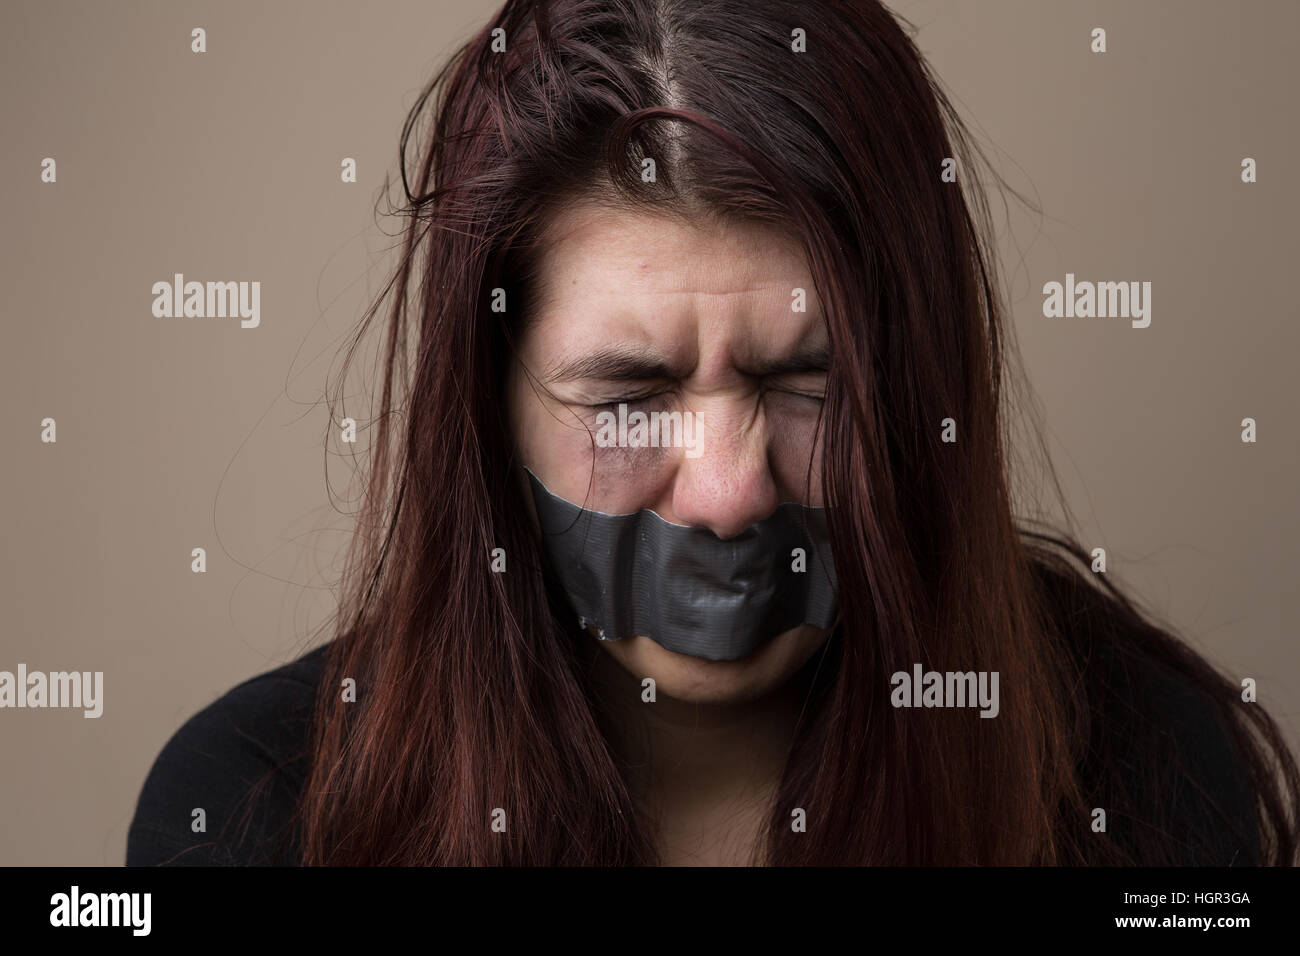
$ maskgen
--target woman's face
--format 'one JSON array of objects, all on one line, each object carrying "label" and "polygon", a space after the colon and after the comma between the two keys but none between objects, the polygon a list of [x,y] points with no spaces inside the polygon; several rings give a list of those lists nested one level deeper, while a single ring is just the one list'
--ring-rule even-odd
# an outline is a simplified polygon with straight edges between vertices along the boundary
[{"label": "woman's face", "polygon": [[[541,261],[537,303],[507,383],[515,439],[524,463],[555,494],[589,509],[618,514],[651,509],[671,523],[709,528],[723,540],[736,535],[789,500],[821,507],[819,416],[826,378],[829,342],[802,249],[796,242],[765,227],[733,224],[696,227],[671,219],[583,204],[570,207],[552,221]],[[742,660],[712,661],[669,651],[645,636],[600,643],[637,679],[654,677],[658,691],[680,700],[722,703],[754,699],[782,685],[826,639],[827,631],[806,624],[779,635]],[[596,442],[601,411],[617,414],[620,401],[632,412],[691,412],[697,427],[694,447],[603,447]],[[520,488],[531,511],[532,499],[521,471]]]}]

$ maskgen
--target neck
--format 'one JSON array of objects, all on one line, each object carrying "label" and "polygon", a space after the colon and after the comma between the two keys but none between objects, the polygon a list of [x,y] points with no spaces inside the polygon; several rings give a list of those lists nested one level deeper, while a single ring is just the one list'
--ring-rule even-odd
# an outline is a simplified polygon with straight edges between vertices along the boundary
[{"label": "neck", "polygon": [[593,641],[590,671],[592,686],[608,727],[608,736],[625,769],[630,789],[645,815],[658,830],[660,851],[666,862],[729,862],[747,858],[763,826],[779,784],[808,690],[809,679],[803,672],[761,698],[741,702],[697,703],[676,699],[659,692],[654,702],[643,702],[640,682],[605,648]]}]

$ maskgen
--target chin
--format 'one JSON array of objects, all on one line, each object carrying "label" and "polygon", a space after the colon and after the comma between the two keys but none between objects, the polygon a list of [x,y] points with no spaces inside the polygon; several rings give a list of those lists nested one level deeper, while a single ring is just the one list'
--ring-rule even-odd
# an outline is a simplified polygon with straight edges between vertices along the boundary
[{"label": "chin", "polygon": [[828,637],[829,631],[809,625],[802,625],[778,635],[747,656],[734,660],[710,660],[670,651],[648,637],[640,636],[599,643],[638,681],[650,676],[656,681],[656,694],[684,702],[706,704],[736,704],[758,699],[780,688],[796,674]]}]

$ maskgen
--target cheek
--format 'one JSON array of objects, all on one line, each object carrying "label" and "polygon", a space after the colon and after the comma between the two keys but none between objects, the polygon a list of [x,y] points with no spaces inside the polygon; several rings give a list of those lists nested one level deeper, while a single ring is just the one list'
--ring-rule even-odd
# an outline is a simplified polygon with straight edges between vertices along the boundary
[{"label": "cheek", "polygon": [[643,507],[647,501],[654,501],[681,457],[681,451],[671,448],[594,447],[587,446],[584,464],[592,475],[594,500],[600,501],[604,511],[628,511]]},{"label": "cheek", "polygon": [[821,475],[821,464],[823,428],[819,428],[818,416],[821,406],[796,398],[788,401],[774,403],[768,414],[770,434],[770,463],[777,486],[792,497],[814,507],[822,506]]},{"label": "cheek", "polygon": [[559,480],[570,472],[574,462],[590,464],[588,432],[581,420],[568,408],[547,395],[540,385],[533,380],[517,359],[511,363],[504,394],[508,404],[509,420],[514,442],[523,463],[550,483]]},{"label": "cheek", "polygon": [[596,443],[597,426],[585,409],[576,409],[557,403],[541,404],[535,397],[520,424],[519,446],[525,462],[559,495],[593,510],[615,513],[634,511],[657,499],[682,454],[679,448],[603,447]]}]

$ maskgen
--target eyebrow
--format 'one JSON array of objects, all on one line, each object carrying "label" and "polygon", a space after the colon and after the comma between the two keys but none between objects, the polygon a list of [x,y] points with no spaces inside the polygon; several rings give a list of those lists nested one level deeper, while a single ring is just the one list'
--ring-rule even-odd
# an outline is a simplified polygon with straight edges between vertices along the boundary
[{"label": "eyebrow", "polygon": [[[559,366],[548,378],[551,383],[589,379],[605,381],[638,381],[683,378],[689,370],[673,367],[653,350],[634,347],[612,347],[578,357]],[[830,357],[829,345],[802,347],[790,355],[766,361],[742,369],[746,374],[757,377],[829,371]]]},{"label": "eyebrow", "polygon": [[592,379],[607,381],[626,381],[681,377],[656,353],[649,349],[633,347],[612,347],[578,357],[558,367],[548,377],[549,382],[559,382]]}]

